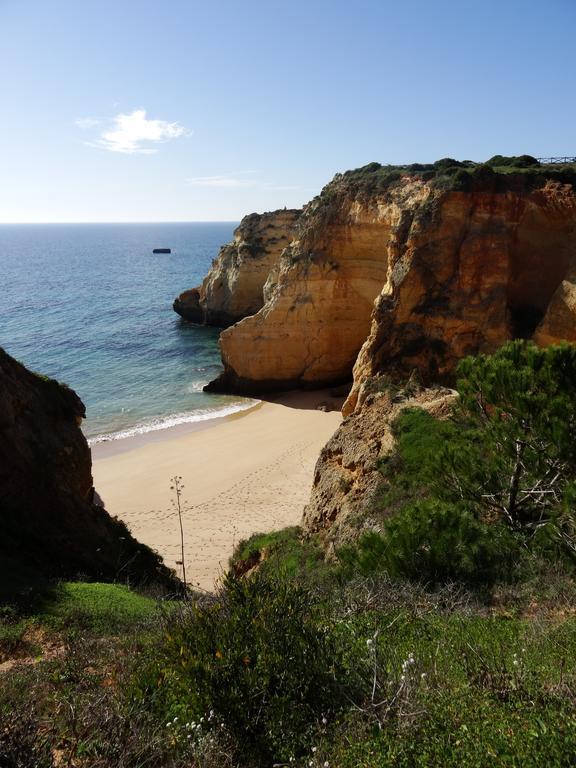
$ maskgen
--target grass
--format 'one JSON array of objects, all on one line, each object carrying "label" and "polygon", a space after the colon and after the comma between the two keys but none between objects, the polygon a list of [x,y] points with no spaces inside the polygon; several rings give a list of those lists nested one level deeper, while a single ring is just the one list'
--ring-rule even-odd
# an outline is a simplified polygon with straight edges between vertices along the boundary
[{"label": "grass", "polygon": [[38,635],[55,643],[60,636],[79,632],[94,637],[104,637],[132,632],[144,633],[147,626],[156,622],[160,614],[168,612],[174,603],[167,603],[162,610],[157,600],[130,590],[127,586],[104,583],[62,582],[47,588],[36,600],[25,607],[9,605],[0,608],[0,661],[15,657],[42,655],[42,648],[36,639]]},{"label": "grass", "polygon": [[[69,756],[71,764],[109,768],[119,765],[145,766],[147,760],[169,767],[212,768],[270,765],[270,759],[247,761],[241,745],[242,732],[221,715],[219,707],[231,707],[228,693],[236,698],[234,713],[249,712],[255,695],[285,708],[283,674],[300,664],[307,675],[312,664],[335,685],[331,698],[314,706],[320,714],[301,724],[303,749],[295,752],[294,768],[333,766],[340,768],[402,766],[568,766],[576,757],[576,622],[571,609],[573,593],[558,583],[549,590],[535,582],[529,586],[522,613],[517,613],[517,597],[508,593],[505,606],[491,606],[453,587],[434,591],[381,574],[340,585],[334,580],[329,594],[301,581],[298,611],[289,587],[282,599],[274,583],[292,584],[283,567],[258,574],[260,579],[248,593],[233,587],[235,598],[226,595],[161,615],[154,600],[117,585],[62,583],[39,613],[23,621],[12,609],[4,614],[4,639],[18,638],[30,621],[65,635],[65,653],[33,667],[16,668],[3,676],[0,688],[0,765],[4,748],[23,755],[49,747]],[[185,712],[191,706],[196,669],[205,689],[208,664],[221,690],[213,719],[206,719],[191,741],[185,720],[173,722],[174,713]],[[246,557],[267,547],[283,553],[292,566],[306,555],[297,528],[243,542],[237,554]],[[301,621],[316,638],[324,638],[333,655],[308,657]],[[288,744],[273,710],[262,711],[280,749]],[[538,589],[542,598],[560,609],[532,614]],[[150,678],[147,670],[161,650],[164,660],[159,678]],[[203,642],[194,627],[204,614],[218,621],[200,627]],[[266,671],[267,695],[259,689],[261,670]],[[346,697],[339,703],[333,692],[342,689]],[[559,603],[563,590],[569,602]]]},{"label": "grass", "polygon": [[188,758],[180,760],[165,732],[164,724],[156,721],[147,708],[135,707],[131,698],[133,673],[150,647],[162,641],[165,623],[176,607],[174,602],[160,604],[155,598],[132,591],[126,586],[103,583],[66,582],[51,585],[35,600],[23,605],[9,605],[0,610],[0,662],[11,658],[13,666],[0,674],[0,765],[9,768],[54,768],[55,764],[107,767],[157,765],[175,768],[190,764]]},{"label": "grass", "polygon": [[0,664],[5,660],[21,654],[30,652],[33,650],[25,640],[25,634],[29,624],[28,620],[17,618],[10,614],[5,614],[0,620]]},{"label": "grass", "polygon": [[238,544],[230,561],[231,570],[238,574],[244,574],[257,565],[259,569],[269,575],[279,576],[287,580],[302,580],[308,583],[318,577],[324,577],[329,569],[325,564],[323,551],[314,539],[305,540],[300,527],[296,526],[265,534],[256,534]]},{"label": "grass", "polygon": [[301,529],[296,526],[292,526],[275,532],[254,534],[249,539],[241,541],[238,545],[232,559],[233,561],[243,561],[252,559],[255,556],[260,556],[264,551],[272,552],[280,550],[290,550],[293,544],[298,541],[301,534]]},{"label": "grass", "polygon": [[[365,700],[330,732],[322,746],[323,756],[340,768],[388,766],[569,766],[576,756],[576,681],[570,660],[576,652],[576,623],[573,617],[557,622],[540,623],[503,616],[481,616],[456,614],[419,616],[403,612],[365,614],[344,630],[355,639],[358,658],[364,653],[378,672],[376,679],[377,700],[385,703],[375,707]],[[375,637],[371,651],[365,643]]]},{"label": "grass", "polygon": [[127,586],[104,583],[65,582],[58,585],[37,614],[36,620],[49,627],[58,630],[74,627],[85,629],[98,634],[127,631],[137,626],[142,626],[158,612],[158,601],[130,590]]}]

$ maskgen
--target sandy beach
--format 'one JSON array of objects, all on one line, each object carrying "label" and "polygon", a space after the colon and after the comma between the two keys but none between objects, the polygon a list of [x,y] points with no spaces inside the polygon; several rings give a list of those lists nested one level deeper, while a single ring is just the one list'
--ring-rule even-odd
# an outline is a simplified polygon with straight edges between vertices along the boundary
[{"label": "sandy beach", "polygon": [[[224,568],[235,544],[252,534],[299,524],[303,507],[308,500],[315,464],[320,450],[340,423],[339,402],[324,391],[303,393],[292,393],[257,404],[249,411],[203,423],[195,428],[173,428],[133,438],[96,444],[92,447],[94,484],[109,512],[125,521],[135,536],[161,554],[168,565],[181,572],[180,538],[178,518],[172,503],[171,478],[177,475],[183,478],[185,558],[188,582],[204,589],[211,589]],[[335,409],[327,412],[317,409],[322,402]]]}]

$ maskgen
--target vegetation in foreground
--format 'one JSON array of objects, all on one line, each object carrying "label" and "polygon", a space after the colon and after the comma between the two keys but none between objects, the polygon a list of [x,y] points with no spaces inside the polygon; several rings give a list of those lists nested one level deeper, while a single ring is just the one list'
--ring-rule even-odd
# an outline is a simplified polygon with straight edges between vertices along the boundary
[{"label": "vegetation in foreground", "polygon": [[378,504],[381,526],[326,563],[317,542],[304,540],[298,529],[254,537],[238,546],[228,576],[217,594],[164,603],[113,585],[64,584],[30,612],[22,605],[4,610],[0,651],[6,661],[0,673],[0,766],[8,766],[298,766],[351,768],[385,766],[570,766],[576,762],[576,644],[573,501],[576,470],[572,437],[576,415],[576,350],[568,345],[542,350],[517,341],[492,356],[465,361],[460,368],[460,400],[451,420],[439,422],[421,410],[405,410],[396,421],[396,451],[381,463],[386,489]]}]

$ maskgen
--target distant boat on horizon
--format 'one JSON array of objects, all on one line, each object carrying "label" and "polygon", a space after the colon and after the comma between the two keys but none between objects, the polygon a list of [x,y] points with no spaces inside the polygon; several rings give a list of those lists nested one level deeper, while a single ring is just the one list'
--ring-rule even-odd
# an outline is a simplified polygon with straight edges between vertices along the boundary
[{"label": "distant boat on horizon", "polygon": [[154,248],[153,250],[153,254],[170,254],[171,252],[171,248]]}]

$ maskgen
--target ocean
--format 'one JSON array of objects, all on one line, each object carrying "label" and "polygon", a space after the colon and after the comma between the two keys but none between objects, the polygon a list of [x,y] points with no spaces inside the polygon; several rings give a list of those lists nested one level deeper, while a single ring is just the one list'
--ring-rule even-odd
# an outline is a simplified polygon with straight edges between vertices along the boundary
[{"label": "ocean", "polygon": [[[185,323],[172,311],[172,301],[179,293],[200,283],[221,245],[230,240],[236,223],[205,223],[0,225],[0,346],[31,369],[67,383],[79,394],[88,409],[83,429],[90,442],[131,436],[186,422],[201,421],[250,407],[254,402],[243,398],[202,393],[202,387],[222,370],[217,344],[219,329],[200,327]],[[155,247],[171,247],[172,254],[152,254]]]}]

